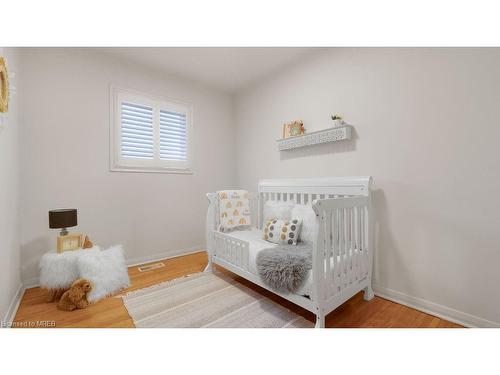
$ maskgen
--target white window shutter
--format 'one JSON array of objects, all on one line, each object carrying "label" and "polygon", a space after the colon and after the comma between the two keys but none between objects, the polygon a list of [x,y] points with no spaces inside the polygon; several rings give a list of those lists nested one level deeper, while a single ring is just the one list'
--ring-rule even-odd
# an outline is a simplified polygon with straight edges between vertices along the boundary
[{"label": "white window shutter", "polygon": [[187,114],[168,110],[160,110],[159,137],[159,151],[160,159],[165,160],[187,160],[187,128],[186,115]]},{"label": "white window shutter", "polygon": [[121,127],[121,157],[134,158],[153,159],[154,155],[154,147],[153,108],[147,106],[135,104],[127,102],[121,102],[121,117],[120,121]]},{"label": "white window shutter", "polygon": [[190,144],[192,137],[192,126],[193,110],[191,105],[112,86],[110,92],[111,116],[112,126],[110,130],[110,162],[111,171],[177,173],[192,174],[192,148]]}]

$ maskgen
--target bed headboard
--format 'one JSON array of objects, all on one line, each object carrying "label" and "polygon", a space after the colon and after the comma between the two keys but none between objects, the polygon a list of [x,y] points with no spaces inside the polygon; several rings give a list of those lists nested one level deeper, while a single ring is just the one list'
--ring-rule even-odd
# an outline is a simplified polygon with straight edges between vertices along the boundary
[{"label": "bed headboard", "polygon": [[[278,201],[287,201],[294,200],[295,203],[311,205],[314,199],[318,199],[342,197],[347,196],[370,196],[370,188],[372,184],[372,179],[369,175],[359,177],[340,177],[318,178],[282,179],[276,179],[260,180],[258,187],[258,194],[251,194],[251,199],[252,225],[262,228],[261,218],[264,203],[269,200]],[[209,234],[214,229],[218,227],[219,219],[218,195],[215,193],[208,193],[207,197],[210,203],[207,215],[207,229]]]},{"label": "bed headboard", "polygon": [[[372,179],[370,176],[362,176],[360,177],[333,177],[325,178],[277,179],[261,180],[259,183],[259,193],[290,194],[303,194],[326,195],[337,195],[341,196],[350,195],[358,195],[369,196]],[[287,200],[286,198],[279,200]]]},{"label": "bed headboard", "polygon": [[258,188],[259,202],[258,211],[258,227],[262,228],[262,220],[263,208],[266,201],[287,201],[294,200],[295,203],[300,204],[312,205],[312,202],[316,199],[336,198],[350,196],[370,196],[370,191],[373,179],[369,176],[361,176],[359,177],[340,177],[318,178],[284,179],[278,179],[260,180]]}]

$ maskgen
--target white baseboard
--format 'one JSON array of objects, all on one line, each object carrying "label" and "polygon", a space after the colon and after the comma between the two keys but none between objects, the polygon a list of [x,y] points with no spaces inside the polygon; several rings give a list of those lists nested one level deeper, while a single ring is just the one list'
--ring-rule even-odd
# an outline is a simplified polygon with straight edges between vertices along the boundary
[{"label": "white baseboard", "polygon": [[40,286],[39,281],[39,277],[35,277],[27,279],[26,278],[23,282],[23,285],[25,289],[28,289],[38,287]]},{"label": "white baseboard", "polygon": [[4,323],[5,324],[11,323],[14,319],[20,304],[22,298],[26,289],[22,283],[21,283],[18,288],[4,317],[2,321],[3,324],[0,327],[4,327]]},{"label": "white baseboard", "polygon": [[373,288],[376,295],[380,297],[415,309],[423,312],[466,327],[475,328],[500,328],[500,322],[494,322],[445,306],[416,297],[405,294],[401,292],[397,291],[377,285],[373,285]]},{"label": "white baseboard", "polygon": [[177,257],[191,254],[203,251],[205,251],[206,245],[201,245],[188,248],[170,251],[153,255],[151,256],[129,259],[126,262],[128,267],[140,265],[144,264],[158,261]]},{"label": "white baseboard", "polygon": [[[203,251],[205,251],[206,245],[200,245],[192,247],[183,249],[174,250],[145,257],[126,259],[126,263],[127,267],[130,267],[167,259],[168,259],[191,254]],[[40,286],[39,277],[33,277],[35,278],[25,279],[23,283],[24,289],[28,289]]]}]

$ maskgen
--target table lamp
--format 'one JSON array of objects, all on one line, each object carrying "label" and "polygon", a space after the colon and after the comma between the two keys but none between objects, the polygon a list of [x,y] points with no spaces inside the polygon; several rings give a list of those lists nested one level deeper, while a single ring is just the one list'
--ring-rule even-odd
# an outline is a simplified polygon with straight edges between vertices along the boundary
[{"label": "table lamp", "polygon": [[67,230],[68,227],[73,227],[77,225],[77,209],[58,209],[49,211],[49,228],[56,229],[61,229],[60,235],[58,236],[57,243],[57,251],[60,252],[68,250],[73,250],[78,249],[81,245],[81,235],[75,233],[69,234]]}]

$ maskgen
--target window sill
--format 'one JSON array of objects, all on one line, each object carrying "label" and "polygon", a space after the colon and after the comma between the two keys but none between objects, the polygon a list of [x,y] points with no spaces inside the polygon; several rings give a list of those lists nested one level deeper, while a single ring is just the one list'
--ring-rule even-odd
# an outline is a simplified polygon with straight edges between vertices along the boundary
[{"label": "window sill", "polygon": [[194,174],[193,170],[189,168],[185,168],[180,169],[176,168],[158,168],[150,167],[152,168],[144,167],[123,167],[115,166],[110,168],[111,173],[112,172],[137,173],[155,173],[178,174]]}]

